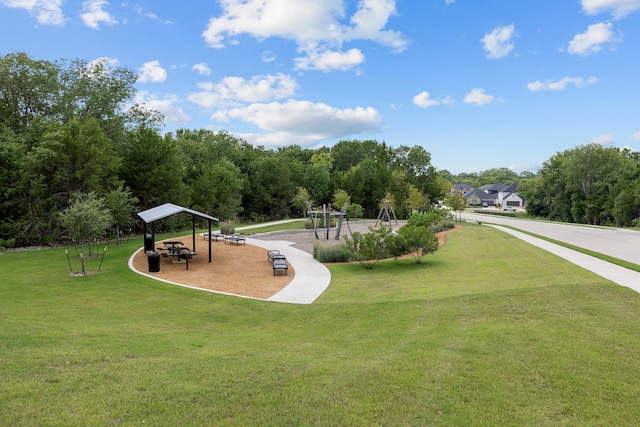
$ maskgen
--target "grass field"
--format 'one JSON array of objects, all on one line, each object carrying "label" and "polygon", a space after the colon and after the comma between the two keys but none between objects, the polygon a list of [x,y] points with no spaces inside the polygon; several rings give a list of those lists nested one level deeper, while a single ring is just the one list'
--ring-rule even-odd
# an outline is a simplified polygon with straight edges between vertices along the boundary
[{"label": "grass field", "polygon": [[0,254],[0,425],[191,425],[344,426],[385,425],[639,425],[640,355],[640,294],[616,285],[490,227],[469,226],[448,236],[447,244],[421,266],[410,260],[384,261],[368,272],[356,264],[330,265],[333,279],[327,291],[312,305],[291,305],[256,301],[191,290],[151,280],[128,270],[127,259],[142,241],[110,247],[100,273],[84,277],[71,277],[63,249]]}]

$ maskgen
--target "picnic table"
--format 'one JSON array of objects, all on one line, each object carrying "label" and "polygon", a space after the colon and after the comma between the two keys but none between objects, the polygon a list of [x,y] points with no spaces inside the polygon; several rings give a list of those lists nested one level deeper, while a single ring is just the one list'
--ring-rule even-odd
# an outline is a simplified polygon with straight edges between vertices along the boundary
[{"label": "picnic table", "polygon": [[177,263],[186,263],[186,268],[188,271],[188,260],[195,256],[196,252],[191,251],[191,249],[185,246],[183,246],[183,242],[179,241],[164,241],[164,248],[157,248],[159,252],[161,252],[164,257],[171,256],[177,258],[172,262]]},{"label": "picnic table", "polygon": [[164,241],[163,244],[165,247],[166,248],[174,248],[178,246],[182,246],[184,245],[183,242],[179,241]]}]

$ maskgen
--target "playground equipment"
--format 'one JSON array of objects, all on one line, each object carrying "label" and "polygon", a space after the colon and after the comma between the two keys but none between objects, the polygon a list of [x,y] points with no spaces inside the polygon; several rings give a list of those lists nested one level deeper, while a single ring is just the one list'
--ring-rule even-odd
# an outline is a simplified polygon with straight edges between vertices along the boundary
[{"label": "playground equipment", "polygon": [[318,232],[318,219],[321,218],[323,219],[324,238],[328,240],[329,238],[329,233],[331,218],[336,217],[338,218],[335,234],[335,239],[338,240],[340,235],[343,220],[346,215],[346,203],[340,211],[333,211],[331,205],[323,204],[322,209],[312,209],[310,201],[307,201],[307,212],[311,219],[313,227],[313,231],[316,239],[320,239]]},{"label": "playground equipment", "polygon": [[390,200],[382,200],[382,206],[376,221],[375,227],[377,227],[379,222],[388,222],[390,227],[392,227],[391,221],[392,217],[397,226],[398,222],[396,216],[391,204]]}]

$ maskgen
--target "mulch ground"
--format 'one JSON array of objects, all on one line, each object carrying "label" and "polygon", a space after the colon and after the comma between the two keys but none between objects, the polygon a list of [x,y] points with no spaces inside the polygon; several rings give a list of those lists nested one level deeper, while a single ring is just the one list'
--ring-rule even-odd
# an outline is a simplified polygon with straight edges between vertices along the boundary
[{"label": "mulch ground", "polygon": [[[142,250],[134,256],[133,264],[136,269],[157,278],[194,287],[262,299],[267,299],[275,294],[287,285],[295,276],[295,271],[291,265],[286,276],[280,272],[274,277],[272,263],[268,261],[266,250],[252,245],[239,245],[212,241],[212,262],[208,263],[208,242],[201,239],[197,241],[197,255],[189,260],[189,270],[186,270],[186,263],[175,263],[174,257],[160,257],[160,273],[148,273],[148,256]],[[191,235],[183,238],[190,241]]]}]

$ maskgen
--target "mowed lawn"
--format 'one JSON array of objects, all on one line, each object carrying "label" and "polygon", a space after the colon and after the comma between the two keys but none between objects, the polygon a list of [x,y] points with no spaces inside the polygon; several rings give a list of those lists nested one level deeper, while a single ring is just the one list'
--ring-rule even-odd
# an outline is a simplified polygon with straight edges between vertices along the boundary
[{"label": "mowed lawn", "polygon": [[466,425],[640,425],[640,294],[614,284],[487,226],[468,225],[447,237],[447,244],[423,265],[415,265],[412,259],[381,262],[370,272],[355,264],[331,264],[332,282],[327,291],[311,306],[263,302],[185,289],[148,279],[129,271],[126,260],[142,241],[109,248],[100,274],[71,278],[63,249],[0,254],[0,425],[152,425],[383,426]]}]

